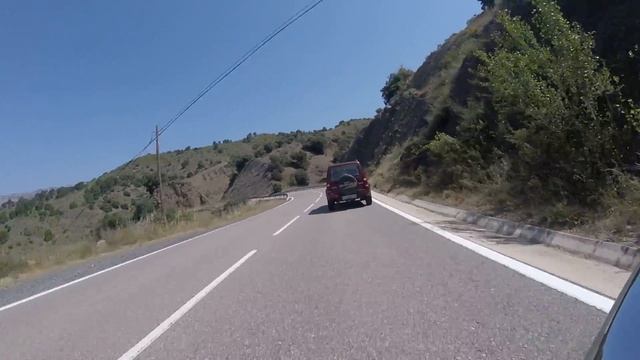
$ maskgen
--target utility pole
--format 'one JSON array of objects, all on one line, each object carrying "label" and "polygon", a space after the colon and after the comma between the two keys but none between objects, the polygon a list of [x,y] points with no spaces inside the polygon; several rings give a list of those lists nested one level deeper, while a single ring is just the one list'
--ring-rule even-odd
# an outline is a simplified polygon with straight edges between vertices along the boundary
[{"label": "utility pole", "polygon": [[163,200],[162,180],[160,164],[159,151],[159,132],[158,127],[156,124],[155,133],[156,155],[157,170],[157,174],[159,183],[159,205],[163,222],[166,220],[164,211]]}]

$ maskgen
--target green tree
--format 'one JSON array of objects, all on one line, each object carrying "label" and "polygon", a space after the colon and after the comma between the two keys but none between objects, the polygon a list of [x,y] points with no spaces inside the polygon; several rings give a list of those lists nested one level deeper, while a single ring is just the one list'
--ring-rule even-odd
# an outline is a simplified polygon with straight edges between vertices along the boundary
[{"label": "green tree", "polygon": [[295,184],[299,186],[305,186],[309,184],[309,179],[308,175],[306,171],[302,169],[298,169],[294,174]]},{"label": "green tree", "polygon": [[320,155],[325,153],[326,140],[324,136],[318,135],[310,138],[303,145],[303,150],[304,150],[316,155]]},{"label": "green tree", "polygon": [[6,229],[0,229],[0,245],[2,245],[4,244],[9,240],[10,234]]},{"label": "green tree", "polygon": [[[386,105],[390,104],[394,98],[408,88],[409,81],[414,73],[412,70],[402,67],[401,67],[394,73],[390,74],[388,79],[385,85],[381,90],[382,96]],[[343,124],[341,122],[339,125]]]},{"label": "green tree", "polygon": [[112,212],[113,208],[110,202],[108,202],[104,201],[99,207],[100,209],[106,213]]},{"label": "green tree", "polygon": [[139,221],[144,219],[155,211],[155,202],[151,199],[146,198],[142,198],[136,200],[133,205],[134,209],[133,215],[132,217],[134,221]]},{"label": "green tree", "polygon": [[43,240],[46,242],[50,242],[54,239],[54,235],[53,233],[50,229],[46,229],[44,233]]},{"label": "green tree", "polygon": [[291,154],[290,157],[289,165],[294,168],[297,169],[302,169],[306,170],[308,168],[309,162],[307,156],[307,154],[303,151],[298,151]]},{"label": "green tree", "polygon": [[239,157],[234,160],[234,165],[237,172],[240,173],[244,168],[248,162],[252,160],[252,157],[248,155],[244,155]]},{"label": "green tree", "polygon": [[[454,141],[447,140],[451,149],[457,149],[461,144],[471,153],[478,152],[481,158],[492,163],[502,163],[513,192],[529,195],[531,201],[544,201],[543,194],[558,200],[590,203],[596,200],[602,190],[614,181],[611,170],[623,163],[638,125],[638,110],[622,98],[610,73],[593,53],[593,41],[591,36],[583,32],[579,26],[566,20],[555,3],[548,0],[531,0],[534,10],[530,24],[503,11],[497,18],[503,30],[496,38],[495,52],[478,54],[482,62],[478,69],[478,74],[486,90],[486,96],[480,99],[489,105],[482,113],[468,118],[459,125],[459,137]],[[445,145],[440,153],[448,151]]]},{"label": "green tree", "polygon": [[127,219],[120,213],[115,213],[105,214],[105,215],[102,220],[102,227],[105,229],[115,229],[120,228],[126,226],[127,222]]},{"label": "green tree", "polygon": [[482,11],[487,9],[492,8],[495,6],[495,0],[480,0],[479,1],[481,4]]}]

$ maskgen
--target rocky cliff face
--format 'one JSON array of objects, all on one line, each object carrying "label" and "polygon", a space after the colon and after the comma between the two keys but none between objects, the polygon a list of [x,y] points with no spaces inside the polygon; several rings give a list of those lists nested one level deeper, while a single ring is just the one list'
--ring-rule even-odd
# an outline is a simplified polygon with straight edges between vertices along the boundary
[{"label": "rocky cliff face", "polygon": [[266,196],[272,193],[271,174],[271,170],[270,163],[262,159],[254,159],[248,162],[232,183],[232,184],[224,195],[224,198],[232,202],[242,201],[252,197]]}]

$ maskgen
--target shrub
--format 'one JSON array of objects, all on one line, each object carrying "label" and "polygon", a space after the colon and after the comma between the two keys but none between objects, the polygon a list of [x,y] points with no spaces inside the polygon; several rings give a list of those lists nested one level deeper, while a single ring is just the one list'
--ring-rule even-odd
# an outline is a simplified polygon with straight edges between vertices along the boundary
[{"label": "shrub", "polygon": [[73,201],[69,203],[69,209],[74,209],[78,207],[78,204],[74,201]]},{"label": "shrub", "polygon": [[142,178],[142,185],[145,189],[149,195],[153,196],[155,192],[159,185],[158,177],[154,174],[145,174]]},{"label": "shrub", "polygon": [[[437,174],[430,180],[433,185],[444,187],[454,184],[459,184],[464,180],[473,177],[477,180],[482,170],[481,168],[482,160],[479,153],[473,149],[465,146],[457,139],[442,133],[438,133],[433,141],[424,147],[439,165]],[[416,157],[424,156],[419,154],[420,150],[416,150]]]},{"label": "shrub", "polygon": [[145,198],[138,199],[133,203],[134,208],[134,212],[132,217],[134,221],[139,221],[144,219],[155,211],[155,202],[151,199]]},{"label": "shrub", "polygon": [[299,151],[291,154],[289,164],[292,167],[296,169],[302,169],[306,170],[308,168],[309,162],[307,156],[307,154],[303,151]]},{"label": "shrub", "polygon": [[170,208],[165,211],[165,217],[166,221],[170,223],[176,221],[178,218],[178,210],[175,208]]},{"label": "shrub", "polygon": [[181,162],[181,169],[183,169],[183,170],[188,167],[190,163],[189,159],[186,159]]},{"label": "shrub", "polygon": [[272,187],[273,193],[278,193],[282,192],[282,187],[281,183],[277,182],[276,182],[272,184]]},{"label": "shrub", "polygon": [[282,181],[282,179],[283,177],[281,168],[277,168],[271,171],[271,180],[276,181]]},{"label": "shrub", "polygon": [[121,206],[120,202],[118,200],[112,199],[110,202],[113,208],[115,209],[119,209]]},{"label": "shrub", "polygon": [[240,173],[244,168],[249,161],[252,160],[252,157],[248,155],[244,155],[234,160],[234,165],[237,172]]},{"label": "shrub", "polygon": [[50,242],[54,239],[54,235],[52,231],[50,229],[46,229],[48,230],[45,230],[43,240],[46,242]]},{"label": "shrub", "polygon": [[122,214],[118,213],[111,213],[105,215],[102,220],[102,227],[105,229],[115,229],[120,228],[126,226],[127,222],[127,220]]},{"label": "shrub", "polygon": [[294,174],[295,184],[299,186],[305,186],[309,184],[309,179],[308,175],[306,171],[302,169],[298,169]]},{"label": "shrub", "polygon": [[55,198],[58,199],[63,197],[71,193],[74,189],[74,187],[60,187],[55,190],[56,194],[55,193]]},{"label": "shrub", "polygon": [[315,136],[311,138],[303,145],[303,150],[307,151],[316,155],[321,155],[325,153],[326,139],[322,136]]},{"label": "shrub", "polygon": [[205,168],[205,166],[203,162],[202,161],[198,161],[197,166],[197,170],[201,170]]},{"label": "shrub", "polygon": [[263,145],[263,149],[266,154],[267,154],[271,153],[274,149],[274,145],[271,143],[266,143]]},{"label": "shrub", "polygon": [[[388,79],[385,85],[381,90],[382,95],[385,104],[389,104],[408,87],[409,81],[413,75],[413,71],[403,67],[400,67],[397,72],[390,74]],[[339,123],[341,126],[344,122]]]},{"label": "shrub", "polygon": [[[590,205],[597,201],[602,191],[615,181],[611,171],[635,156],[632,145],[640,119],[640,112],[621,96],[620,91],[608,70],[593,53],[594,42],[591,35],[584,33],[579,26],[566,20],[557,4],[548,0],[533,0],[534,11],[531,24],[502,12],[498,18],[503,30],[496,38],[497,46],[493,53],[478,53],[481,60],[478,73],[483,82],[487,96],[482,99],[492,105],[482,116],[470,118],[460,124],[461,142],[470,148],[481,150],[482,158],[508,162],[507,174],[514,193],[530,194],[536,200],[542,195],[554,200]],[[531,194],[531,181],[539,182],[540,194]],[[491,144],[492,148],[487,149],[485,144]]]},{"label": "shrub", "polygon": [[0,212],[0,224],[3,224],[7,222],[8,220],[8,216],[6,212]]},{"label": "shrub", "polygon": [[124,190],[123,192],[123,196],[128,197],[132,196],[131,195],[131,194],[128,190]]},{"label": "shrub", "polygon": [[264,150],[262,149],[257,149],[254,153],[254,157],[257,158],[259,158],[265,155],[266,154]]},{"label": "shrub", "polygon": [[10,232],[5,229],[0,229],[0,245],[4,244],[9,240]]},{"label": "shrub", "polygon": [[106,213],[112,212],[113,208],[110,202],[104,201],[103,202],[99,207],[100,209]]}]

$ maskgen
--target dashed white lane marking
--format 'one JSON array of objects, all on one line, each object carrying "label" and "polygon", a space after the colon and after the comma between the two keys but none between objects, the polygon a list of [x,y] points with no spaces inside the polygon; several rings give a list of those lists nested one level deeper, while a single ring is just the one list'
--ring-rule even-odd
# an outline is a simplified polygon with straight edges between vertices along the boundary
[{"label": "dashed white lane marking", "polygon": [[484,247],[478,244],[446,231],[384,203],[374,199],[377,204],[435,233],[476,253],[511,269],[525,276],[596,308],[604,312],[608,313],[614,304],[614,300],[596,293],[546,272]]},{"label": "dashed white lane marking", "polygon": [[273,236],[276,236],[286,229],[289,226],[299,218],[301,217],[299,215],[294,218],[273,234]]},{"label": "dashed white lane marking", "polygon": [[256,250],[252,250],[209,284],[183,305],[141,340],[133,347],[120,357],[119,360],[129,360],[134,359],[140,354],[191,309],[218,285],[248,259],[258,251]]},{"label": "dashed white lane marking", "polygon": [[315,202],[311,204],[302,212],[306,212],[305,213],[308,211],[314,206]]},{"label": "dashed white lane marking", "polygon": [[[267,213],[268,211],[266,211],[251,217],[224,226],[196,236],[178,243],[174,244],[168,246],[113,266],[66,283],[39,293],[33,295],[18,301],[0,307],[0,312],[4,311],[27,302],[31,301],[54,292],[100,275],[124,266],[151,256],[178,246],[184,245],[192,241],[211,234],[242,223],[251,219]],[[296,197],[290,196],[285,203],[279,205],[269,211],[272,211],[293,201]]]}]

